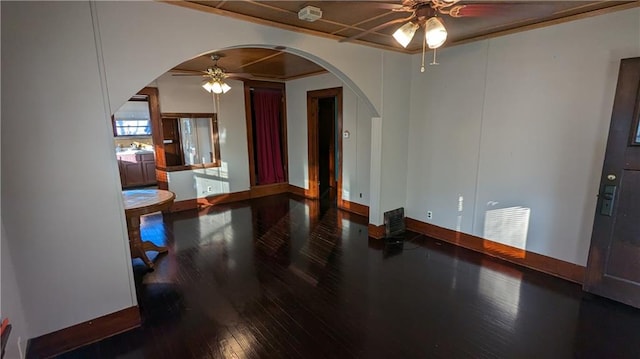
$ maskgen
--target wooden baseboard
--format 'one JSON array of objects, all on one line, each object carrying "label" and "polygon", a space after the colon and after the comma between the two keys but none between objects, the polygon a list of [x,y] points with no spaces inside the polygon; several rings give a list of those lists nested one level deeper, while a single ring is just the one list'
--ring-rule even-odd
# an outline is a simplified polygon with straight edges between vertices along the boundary
[{"label": "wooden baseboard", "polygon": [[338,202],[338,208],[357,214],[364,216],[368,218],[369,216],[369,207],[361,204],[344,200],[342,200]]},{"label": "wooden baseboard", "polygon": [[72,350],[139,327],[141,322],[139,308],[134,306],[88,321],[63,329],[34,338],[30,339],[27,346],[26,355],[27,359],[36,359],[51,358]]},{"label": "wooden baseboard", "polygon": [[419,233],[472,250],[542,272],[577,283],[582,284],[584,279],[585,271],[585,267],[550,257],[520,249],[464,233],[459,232],[409,218],[405,219],[407,229]]},{"label": "wooden baseboard", "polygon": [[312,199],[314,199],[309,195],[309,190],[293,185],[289,184],[288,188],[288,192],[305,198]]},{"label": "wooden baseboard", "polygon": [[[168,212],[178,212],[188,210],[205,208],[213,205],[230,203],[284,193],[289,193],[310,199],[308,190],[286,183],[280,183],[271,185],[255,186],[247,191],[236,192],[200,198],[178,201],[174,202]],[[358,203],[342,200],[338,205],[339,208],[369,218],[369,207]],[[384,228],[382,228],[382,236],[377,238],[382,238],[384,235]]]},{"label": "wooden baseboard", "polygon": [[369,223],[368,226],[368,236],[377,239],[381,239],[385,237],[385,226],[383,225],[376,226],[376,225]]},{"label": "wooden baseboard", "polygon": [[200,198],[178,201],[173,204],[169,211],[172,212],[177,212],[186,210],[197,209],[218,204],[222,204],[246,200],[252,198],[250,191],[242,191],[240,192],[235,192]]},{"label": "wooden baseboard", "polygon": [[199,209],[215,205],[235,202],[289,192],[290,185],[287,183],[277,183],[279,184],[274,184],[258,186],[253,186],[250,190],[237,192],[228,193],[205,197],[179,201],[174,202],[169,211],[172,212],[177,212],[186,210]]},{"label": "wooden baseboard", "polygon": [[286,193],[289,191],[289,183],[275,183],[277,184],[272,184],[255,186],[251,187],[250,192],[250,198],[258,198],[277,194]]}]

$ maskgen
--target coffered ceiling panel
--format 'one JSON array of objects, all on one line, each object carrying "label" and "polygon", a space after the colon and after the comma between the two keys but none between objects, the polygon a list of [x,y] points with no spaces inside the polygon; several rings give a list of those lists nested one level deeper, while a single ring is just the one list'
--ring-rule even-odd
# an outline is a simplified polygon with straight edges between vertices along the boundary
[{"label": "coffered ceiling panel", "polygon": [[[570,20],[638,6],[639,1],[506,1],[432,0],[400,0],[396,1],[193,1],[171,2],[176,5],[183,6],[249,21],[315,34],[341,40],[358,35],[396,19],[396,23],[376,29],[371,33],[350,41],[395,51],[415,53],[421,51],[423,37],[416,36],[406,49],[399,45],[392,37],[393,32],[404,23],[398,20],[410,17],[416,9],[433,7],[434,3],[454,3],[465,8],[462,12],[472,13],[473,17],[453,17],[446,14],[439,14],[449,34],[446,46],[528,29],[532,26],[543,26]],[[322,12],[321,18],[312,22],[300,20],[298,16],[299,10],[307,6],[318,7]]]},{"label": "coffered ceiling panel", "polygon": [[[181,1],[168,3],[254,23],[258,23],[329,38],[339,41],[346,41],[404,53],[420,53],[425,31],[421,27],[405,49],[391,35],[410,18],[422,26],[427,19],[437,13],[438,18],[443,22],[448,34],[444,47],[512,33],[639,6],[640,1],[514,1],[426,0],[399,0],[395,1]],[[294,55],[273,49],[230,49],[220,52],[219,66],[229,73],[241,73],[243,78],[266,79],[281,81],[327,72],[312,62]],[[211,56],[207,54],[182,63],[174,68],[174,73],[199,73],[214,65]],[[299,19],[298,12],[307,6],[312,6],[320,9],[322,13],[320,18],[312,22]],[[454,7],[460,8],[460,14],[473,16],[456,17],[446,13]]]},{"label": "coffered ceiling panel", "polygon": [[[296,55],[272,49],[256,48],[239,48],[215,52],[220,58],[216,64],[229,73],[238,74],[234,77],[246,79],[254,79],[282,81],[319,74],[327,72],[324,68],[310,61]],[[184,62],[176,66],[172,71],[176,75],[192,74],[197,75],[214,65],[211,54],[206,54]]]}]

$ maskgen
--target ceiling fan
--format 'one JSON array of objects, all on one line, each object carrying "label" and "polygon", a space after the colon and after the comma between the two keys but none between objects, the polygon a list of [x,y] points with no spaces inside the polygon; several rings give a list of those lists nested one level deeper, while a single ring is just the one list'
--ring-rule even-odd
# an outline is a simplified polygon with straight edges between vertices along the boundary
[{"label": "ceiling fan", "polygon": [[423,56],[421,72],[424,72],[424,54],[426,46],[434,50],[434,60],[431,64],[437,64],[435,60],[435,50],[443,45],[447,38],[447,31],[439,15],[446,15],[452,17],[470,17],[483,16],[488,14],[495,13],[497,3],[480,3],[460,4],[461,0],[403,0],[401,4],[383,3],[377,5],[395,12],[409,12],[412,14],[405,18],[395,19],[379,25],[355,35],[340,40],[340,42],[345,42],[357,39],[370,33],[386,28],[395,24],[405,23],[393,33],[394,39],[402,46],[406,48],[413,38],[417,30],[422,26],[425,28],[425,34],[423,42]]},{"label": "ceiling fan", "polygon": [[[472,17],[483,16],[494,13],[498,8],[499,4],[489,1],[482,3],[475,2],[467,4],[461,4],[461,0],[403,0],[401,4],[380,2],[375,5],[396,12],[411,12],[409,17],[391,20],[355,35],[340,40],[340,42],[346,42],[357,39],[368,34],[385,28],[398,23],[405,23],[401,28],[405,27],[414,29],[413,34],[421,26],[426,25],[434,16],[438,22],[443,23],[437,15],[447,15],[451,17]],[[407,38],[396,39],[404,48],[408,45],[413,35]]]},{"label": "ceiling fan", "polygon": [[207,91],[214,94],[219,94],[228,92],[231,88],[224,80],[228,78],[246,78],[251,76],[250,74],[240,73],[228,73],[222,67],[218,66],[218,60],[224,55],[216,54],[211,54],[210,57],[214,64],[205,71],[198,71],[174,69],[172,71],[174,76],[201,76],[205,78],[202,87]]}]

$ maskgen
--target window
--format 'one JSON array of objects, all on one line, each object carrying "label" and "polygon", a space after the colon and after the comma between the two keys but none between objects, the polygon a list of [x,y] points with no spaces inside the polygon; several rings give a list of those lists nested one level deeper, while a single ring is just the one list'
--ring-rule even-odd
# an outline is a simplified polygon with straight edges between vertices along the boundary
[{"label": "window", "polygon": [[151,124],[148,97],[146,96],[135,96],[131,100],[125,103],[118,111],[114,113],[113,118],[114,134],[116,137],[127,136],[151,136]]},{"label": "window", "polygon": [[220,166],[220,155],[216,114],[163,113],[162,116],[162,141],[164,152],[166,170],[171,171],[198,168],[216,167]]}]

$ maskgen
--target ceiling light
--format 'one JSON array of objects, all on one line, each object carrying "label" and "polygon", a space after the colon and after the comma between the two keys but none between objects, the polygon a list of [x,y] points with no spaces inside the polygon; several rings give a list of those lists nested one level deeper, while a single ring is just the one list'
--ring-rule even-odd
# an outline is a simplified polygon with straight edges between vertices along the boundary
[{"label": "ceiling light", "polygon": [[213,87],[213,83],[209,81],[205,81],[204,83],[203,81],[202,87],[208,92],[212,92]]},{"label": "ceiling light", "polygon": [[394,32],[393,36],[399,44],[406,48],[411,41],[415,33],[419,27],[418,23],[408,22],[399,28]]},{"label": "ceiling light", "polygon": [[[425,49],[428,45],[429,49],[434,49],[434,57],[432,65],[436,65],[436,49],[442,46],[446,41],[448,33],[441,20],[437,16],[433,16],[424,22],[425,30],[425,36],[422,42],[423,44],[421,72],[425,71],[424,63]],[[394,32],[393,36],[400,45],[406,48],[412,39],[420,25],[414,21],[409,21]],[[456,0],[452,0],[451,3],[457,2]]]},{"label": "ceiling light", "polygon": [[224,93],[228,92],[231,88],[229,85],[223,82],[222,83],[221,88],[222,86],[222,92]]},{"label": "ceiling light", "polygon": [[443,45],[447,38],[447,31],[442,22],[438,17],[432,17],[426,21],[425,26],[425,34],[427,45],[430,49],[434,49],[438,48]]},{"label": "ceiling light", "polygon": [[228,92],[231,88],[230,86],[221,80],[217,80],[213,79],[211,80],[205,81],[202,85],[203,88],[210,93],[219,94]]},{"label": "ceiling light", "polygon": [[220,82],[218,81],[214,81],[212,84],[212,92],[216,94],[218,94],[222,93],[222,86]]}]

